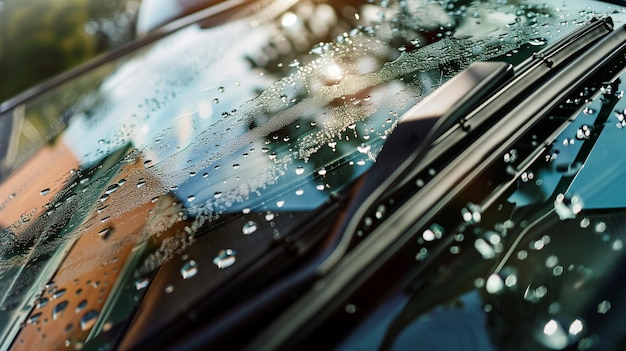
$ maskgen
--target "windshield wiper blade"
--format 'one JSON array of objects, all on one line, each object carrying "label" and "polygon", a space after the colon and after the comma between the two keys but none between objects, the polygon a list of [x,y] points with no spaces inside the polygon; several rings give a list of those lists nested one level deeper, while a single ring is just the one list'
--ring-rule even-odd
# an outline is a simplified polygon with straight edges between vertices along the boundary
[{"label": "windshield wiper blade", "polygon": [[[284,313],[250,344],[250,350],[262,345],[269,348],[290,347],[296,345],[343,306],[351,295],[396,254],[414,240],[416,235],[429,224],[429,220],[444,209],[476,177],[499,158],[517,140],[548,113],[560,101],[579,88],[581,84],[603,70],[610,70],[617,60],[623,60],[626,53],[626,31],[623,27],[614,32],[611,18],[595,21],[536,56],[516,71],[515,77],[479,107],[461,114],[464,118],[457,120],[457,127],[443,133],[439,130],[432,133],[436,140],[423,147],[426,151],[412,150],[418,157],[404,163],[382,184],[374,189],[363,190],[372,194],[348,218],[348,224],[343,226],[343,236],[336,249],[320,267],[318,272],[322,278],[316,285],[323,286],[308,293]],[[374,227],[360,244],[347,253],[357,229],[362,230],[363,220],[392,193],[406,199]],[[431,167],[436,170],[431,182],[417,190],[414,184],[416,177]],[[469,142],[460,151],[455,148]],[[412,195],[405,195],[409,188]]]},{"label": "windshield wiper blade", "polygon": [[386,142],[375,164],[369,172],[360,193],[355,196],[344,223],[337,226],[343,233],[338,247],[320,267],[319,272],[323,275],[332,268],[351,247],[353,239],[364,219],[373,214],[377,205],[385,198],[403,198],[399,194],[406,194],[416,176],[429,165],[438,162],[447,162],[459,153],[454,150],[461,150],[479,137],[488,126],[533,94],[536,88],[558,74],[582,53],[614,30],[614,24],[610,17],[599,19],[594,18],[590,23],[536,54],[511,71],[506,64],[493,62],[476,63],[472,65],[402,116],[399,125]]}]

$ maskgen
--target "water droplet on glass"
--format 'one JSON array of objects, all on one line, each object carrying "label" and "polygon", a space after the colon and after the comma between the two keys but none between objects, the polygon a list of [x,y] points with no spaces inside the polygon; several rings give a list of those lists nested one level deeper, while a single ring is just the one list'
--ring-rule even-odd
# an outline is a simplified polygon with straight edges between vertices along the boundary
[{"label": "water droplet on glass", "polygon": [[223,93],[225,90],[223,86],[218,87],[218,92]]},{"label": "water droplet on glass", "polygon": [[371,149],[370,145],[365,144],[363,143],[357,147],[357,151],[361,153],[367,154],[370,150]]},{"label": "water droplet on glass", "polygon": [[40,191],[40,195],[42,196],[46,195],[50,193],[50,188],[46,188]]},{"label": "water droplet on glass", "polygon": [[195,200],[195,196],[194,195],[190,195],[187,197],[187,201],[189,202],[193,202]]},{"label": "water droplet on glass", "polygon": [[109,238],[113,231],[111,227],[108,227],[103,229],[98,232],[98,236],[104,240],[106,240]]},{"label": "water droplet on glass", "polygon": [[619,251],[623,249],[623,244],[622,240],[618,239],[617,239],[613,242],[612,247],[612,249],[615,251]]},{"label": "water droplet on glass", "polygon": [[39,299],[37,303],[37,308],[41,308],[46,306],[48,304],[49,300],[48,298],[44,297],[43,297]]},{"label": "water droplet on glass", "polygon": [[284,206],[285,202],[284,200],[280,200],[276,202],[276,206],[279,208],[282,208]]},{"label": "water droplet on glass", "polygon": [[569,329],[568,330],[570,335],[575,336],[579,334],[583,331],[583,324],[581,320],[577,319],[575,319],[570,325]]},{"label": "water droplet on glass", "polygon": [[580,227],[582,228],[586,228],[590,225],[590,221],[589,218],[583,218],[580,223]]},{"label": "water droplet on glass", "polygon": [[295,171],[296,174],[298,175],[302,175],[304,172],[304,168],[302,166],[298,166]]},{"label": "water droplet on glass", "polygon": [[541,46],[546,45],[547,41],[546,39],[542,38],[531,38],[528,42],[530,45],[535,46]]},{"label": "water droplet on glass", "polygon": [[493,294],[497,294],[501,293],[504,289],[505,285],[501,276],[495,273],[494,273],[489,276],[489,277],[486,282],[485,288],[488,293]]},{"label": "water droplet on glass", "polygon": [[53,309],[52,314],[52,320],[56,320],[62,316],[64,312],[67,308],[69,304],[69,300],[64,300],[56,305]]},{"label": "water droplet on glass", "polygon": [[116,183],[114,184],[109,185],[105,191],[105,194],[110,194],[116,191],[120,188],[120,185]]},{"label": "water droplet on glass", "polygon": [[552,349],[561,349],[565,348],[568,344],[568,337],[563,327],[555,319],[551,319],[544,325],[542,329],[543,333],[537,334],[537,341],[545,347]]},{"label": "water droplet on glass", "polygon": [[606,314],[611,308],[611,304],[609,301],[605,300],[604,299],[597,307],[597,312],[601,314]]},{"label": "water droplet on glass", "polygon": [[164,292],[167,294],[169,294],[173,292],[174,290],[174,286],[169,284],[165,287]]},{"label": "water droplet on glass", "polygon": [[82,300],[77,306],[75,310],[76,313],[79,313],[87,307],[88,303],[88,301],[86,300]]},{"label": "water droplet on glass", "polygon": [[149,283],[149,279],[147,278],[140,278],[135,281],[135,286],[136,290],[141,290],[147,287]]},{"label": "water droplet on glass", "polygon": [[52,300],[57,299],[61,297],[66,293],[66,289],[60,289],[56,291],[52,294]]},{"label": "water droplet on glass", "polygon": [[248,221],[243,225],[242,232],[245,235],[249,235],[255,232],[258,228],[257,223],[253,221]]},{"label": "water droplet on glass", "polygon": [[580,140],[584,140],[589,139],[589,138],[591,135],[591,127],[587,125],[582,125],[581,127],[577,129],[576,136],[577,139]]},{"label": "water droplet on glass", "polygon": [[429,229],[427,229],[423,232],[422,236],[425,241],[431,241],[435,240],[435,235],[433,231]]},{"label": "water droplet on glass", "polygon": [[27,320],[28,325],[29,324],[33,324],[37,323],[40,319],[42,315],[42,313],[40,312],[35,314],[34,314],[30,316]]},{"label": "water droplet on glass", "polygon": [[475,249],[481,254],[484,259],[490,259],[495,257],[495,252],[494,248],[483,239],[482,238],[478,238],[474,243]]},{"label": "water droplet on glass", "polygon": [[572,196],[571,199],[566,198],[563,194],[558,194],[554,202],[555,211],[561,220],[570,219],[574,219],[579,212],[583,210],[583,201],[579,196],[575,195]]},{"label": "water droplet on glass", "polygon": [[606,231],[607,227],[605,222],[601,221],[597,223],[596,224],[594,229],[596,233],[603,233]]},{"label": "water droplet on glass", "polygon": [[233,169],[238,169],[240,166],[240,164],[233,164]]},{"label": "water droplet on glass", "polygon": [[220,269],[224,269],[227,268],[231,266],[235,263],[236,257],[235,258],[236,251],[235,251],[231,249],[227,249],[223,250],[220,250],[220,251],[217,256],[213,259],[213,263]]},{"label": "water droplet on glass", "polygon": [[91,329],[95,324],[99,316],[99,312],[95,310],[90,310],[84,314],[80,321],[81,330],[85,331]]},{"label": "water droplet on glass", "polygon": [[295,195],[300,196],[304,194],[304,190],[303,189],[299,189],[295,191]]},{"label": "water droplet on glass", "polygon": [[187,279],[192,277],[196,275],[198,270],[196,261],[192,260],[189,260],[182,266],[181,271],[181,275],[183,279]]},{"label": "water droplet on glass", "polygon": [[138,181],[137,185],[136,183],[137,188],[141,188],[142,187],[146,184],[146,181],[145,180],[142,180]]}]

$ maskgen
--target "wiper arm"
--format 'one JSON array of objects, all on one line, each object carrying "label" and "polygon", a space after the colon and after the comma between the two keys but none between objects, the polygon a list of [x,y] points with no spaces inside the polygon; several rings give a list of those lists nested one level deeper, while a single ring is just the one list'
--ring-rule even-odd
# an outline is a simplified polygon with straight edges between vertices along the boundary
[{"label": "wiper arm", "polygon": [[[447,162],[441,158],[453,158],[457,154],[450,150],[461,149],[480,136],[485,128],[534,93],[536,88],[554,76],[596,42],[613,31],[613,20],[608,17],[601,19],[593,19],[589,24],[565,37],[558,42],[536,54],[513,71],[506,64],[494,62],[474,64],[440,88],[429,97],[411,109],[401,117],[399,125],[385,144],[362,189],[355,199],[344,224],[336,227],[343,231],[342,241],[334,252],[320,267],[320,273],[324,274],[332,268],[348,250],[355,234],[365,218],[376,211],[374,207],[385,198],[398,198],[397,193],[406,194],[407,187],[412,188],[411,180],[428,165],[437,162]],[[427,121],[437,120],[431,128]],[[445,143],[440,142],[445,138]]]},{"label": "wiper arm", "polygon": [[[626,31],[623,27],[611,34],[613,27],[611,18],[594,21],[548,50],[543,51],[517,69],[514,78],[480,106],[471,110],[450,111],[449,115],[456,113],[462,118],[453,120],[453,129],[435,129],[429,142],[407,153],[412,155],[377,188],[363,190],[372,193],[352,213],[343,227],[343,236],[336,249],[318,269],[320,289],[314,289],[305,295],[251,343],[250,348],[260,347],[271,348],[294,346],[337,311],[373,276],[402,250],[406,250],[436,214],[441,214],[454,198],[485,170],[492,165],[519,139],[563,99],[579,89],[581,84],[600,72],[616,73],[613,67],[624,60],[626,53]],[[388,204],[395,197],[404,200],[376,226],[369,230],[369,234],[362,243],[346,254],[358,230],[365,231],[364,219],[373,214],[376,206],[382,203]],[[396,275],[408,274],[410,267],[394,266]],[[416,189],[415,182],[422,174],[426,182],[422,189]],[[552,136],[561,130],[562,126],[554,129]],[[551,143],[549,136],[544,143]],[[386,160],[379,158],[380,164]]]}]

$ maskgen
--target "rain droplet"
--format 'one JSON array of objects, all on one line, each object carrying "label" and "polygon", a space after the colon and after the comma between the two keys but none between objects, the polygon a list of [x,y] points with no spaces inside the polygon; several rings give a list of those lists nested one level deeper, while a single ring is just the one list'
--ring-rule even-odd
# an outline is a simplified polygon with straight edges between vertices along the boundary
[{"label": "rain droplet", "polygon": [[99,312],[95,310],[90,310],[84,314],[80,321],[81,330],[85,331],[91,329],[95,324],[99,316]]},{"label": "rain droplet", "polygon": [[110,194],[116,191],[120,188],[120,185],[116,183],[108,186],[104,194]]},{"label": "rain droplet", "polygon": [[48,304],[49,300],[48,298],[44,297],[43,297],[39,299],[37,303],[37,308],[41,308],[46,306]]},{"label": "rain droplet", "polygon": [[303,189],[299,189],[295,191],[295,194],[298,196],[300,196],[304,194],[304,190]]},{"label": "rain droplet", "polygon": [[56,305],[53,309],[52,314],[52,320],[56,320],[62,316],[64,312],[67,308],[69,304],[69,300],[64,300]]},{"label": "rain droplet", "polygon": [[146,181],[145,180],[141,180],[136,184],[137,188],[139,188],[143,187],[146,183]]},{"label": "rain droplet", "polygon": [[530,45],[535,46],[541,46],[546,45],[547,42],[546,39],[542,38],[531,38],[528,42]]},{"label": "rain droplet", "polygon": [[52,296],[52,300],[57,299],[61,297],[66,293],[66,289],[60,289],[56,291],[55,291],[53,295]]},{"label": "rain droplet", "polygon": [[190,195],[187,197],[187,201],[189,202],[193,202],[194,201],[196,197],[194,195]]},{"label": "rain droplet", "polygon": [[40,312],[35,314],[34,314],[30,316],[27,320],[28,325],[29,324],[33,324],[37,323],[40,319],[42,315],[42,313]]},{"label": "rain droplet", "polygon": [[580,223],[580,227],[582,228],[586,228],[590,225],[590,221],[588,217],[587,219],[586,217],[582,219]]},{"label": "rain droplet", "polygon": [[113,231],[111,227],[107,227],[98,232],[98,236],[104,240],[107,240],[110,236],[112,232]]},{"label": "rain droplet", "polygon": [[223,86],[218,87],[218,92],[223,93],[225,90]]},{"label": "rain droplet", "polygon": [[141,290],[147,287],[149,283],[149,279],[147,278],[140,278],[135,281],[135,286],[136,290]]},{"label": "rain droplet", "polygon": [[181,274],[183,279],[187,279],[192,277],[196,275],[198,270],[196,261],[192,260],[190,260],[184,264],[181,269]]},{"label": "rain droplet", "polygon": [[423,232],[422,236],[425,241],[431,241],[435,240],[435,235],[433,231],[429,229],[427,229]]},{"label": "rain droplet", "polygon": [[485,288],[488,293],[493,294],[498,294],[502,292],[505,286],[501,276],[493,272],[489,277],[486,282]]},{"label": "rain droplet", "polygon": [[253,221],[248,221],[243,225],[242,232],[245,235],[249,235],[255,232],[258,228],[257,223]]},{"label": "rain droplet", "polygon": [[365,144],[363,143],[357,147],[357,151],[361,153],[366,154],[370,151],[371,148],[370,145]]},{"label": "rain droplet", "polygon": [[607,227],[605,222],[601,221],[596,224],[594,229],[596,233],[603,233],[606,231]]},{"label": "rain droplet", "polygon": [[597,307],[597,312],[601,314],[606,314],[611,308],[611,304],[609,301],[605,300],[604,299]]},{"label": "rain droplet", "polygon": [[235,258],[236,251],[235,251],[231,249],[227,249],[223,250],[220,250],[220,251],[217,256],[213,259],[213,263],[220,269],[224,269],[227,268],[231,266],[235,263],[236,257]]},{"label": "rain droplet", "polygon": [[77,306],[75,310],[76,313],[79,313],[87,307],[88,303],[88,301],[86,300],[82,300]]},{"label": "rain droplet", "polygon": [[296,174],[298,175],[302,175],[304,172],[304,168],[302,166],[298,166],[295,171]]},{"label": "rain droplet", "polygon": [[278,208],[282,208],[284,206],[285,202],[284,200],[281,200],[277,201],[276,205]]},{"label": "rain droplet", "polygon": [[233,164],[233,169],[238,169],[240,166],[240,164]]},{"label": "rain droplet", "polygon": [[581,320],[577,319],[575,319],[570,325],[569,330],[568,330],[570,335],[574,336],[580,334],[583,330],[583,325]]},{"label": "rain droplet", "polygon": [[589,139],[589,138],[591,135],[591,127],[587,125],[582,125],[581,127],[577,129],[576,136],[577,139],[580,140],[584,140]]},{"label": "rain droplet", "polygon": [[50,188],[46,188],[40,191],[40,195],[42,196],[46,195],[50,193]]},{"label": "rain droplet", "polygon": [[379,205],[375,213],[375,217],[378,219],[382,219],[384,216],[386,212],[386,209],[384,205],[382,204],[380,205]]},{"label": "rain droplet", "polygon": [[174,286],[170,285],[167,285],[164,290],[165,293],[168,294],[172,293],[174,290]]}]

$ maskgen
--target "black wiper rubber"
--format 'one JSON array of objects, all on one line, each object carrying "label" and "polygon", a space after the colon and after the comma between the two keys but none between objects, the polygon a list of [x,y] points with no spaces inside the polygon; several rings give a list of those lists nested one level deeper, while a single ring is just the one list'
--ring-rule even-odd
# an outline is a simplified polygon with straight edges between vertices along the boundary
[{"label": "black wiper rubber", "polygon": [[[412,188],[411,180],[427,166],[442,158],[451,159],[450,152],[464,148],[479,137],[488,126],[533,94],[536,88],[553,77],[565,67],[570,64],[584,51],[613,31],[614,25],[611,18],[593,19],[589,24],[566,36],[553,45],[539,52],[516,68],[514,78],[502,87],[485,86],[495,93],[477,109],[472,102],[479,102],[484,93],[476,89],[472,90],[470,95],[447,111],[432,128],[421,144],[415,149],[408,149],[403,152],[388,153],[397,158],[403,158],[399,165],[391,160],[395,170],[372,188],[362,190],[367,196],[355,211],[350,222],[344,225],[345,233],[342,241],[336,250],[320,268],[322,274],[331,269],[341,258],[347,250],[360,222],[368,215],[382,198],[392,196],[396,193],[405,194],[407,187]],[[385,145],[376,163],[383,165],[390,160],[385,159],[386,154]],[[402,123],[392,135],[405,133]],[[442,95],[446,94],[443,86]],[[446,143],[440,142],[445,137]],[[406,113],[412,113],[412,109]]]},{"label": "black wiper rubber", "polygon": [[[407,181],[430,165],[437,164],[440,170],[422,189],[409,198],[374,229],[362,243],[328,267],[328,273],[304,296],[270,325],[249,345],[249,349],[271,349],[292,348],[302,341],[345,303],[348,298],[391,258],[416,239],[417,234],[430,223],[431,218],[438,214],[480,174],[499,159],[509,148],[561,101],[599,72],[619,73],[614,68],[616,61],[623,68],[626,55],[626,29],[622,27],[607,35],[613,28],[611,18],[595,21],[526,62],[516,73],[516,77],[485,103],[467,114],[462,127],[445,133],[434,143],[434,147],[425,150],[422,158],[408,161],[397,176],[382,189],[399,189],[392,186],[398,179]],[[468,139],[473,140],[452,158],[446,157],[446,152]],[[372,207],[384,194],[377,193],[366,206]],[[354,225],[348,231],[356,229]]]}]

